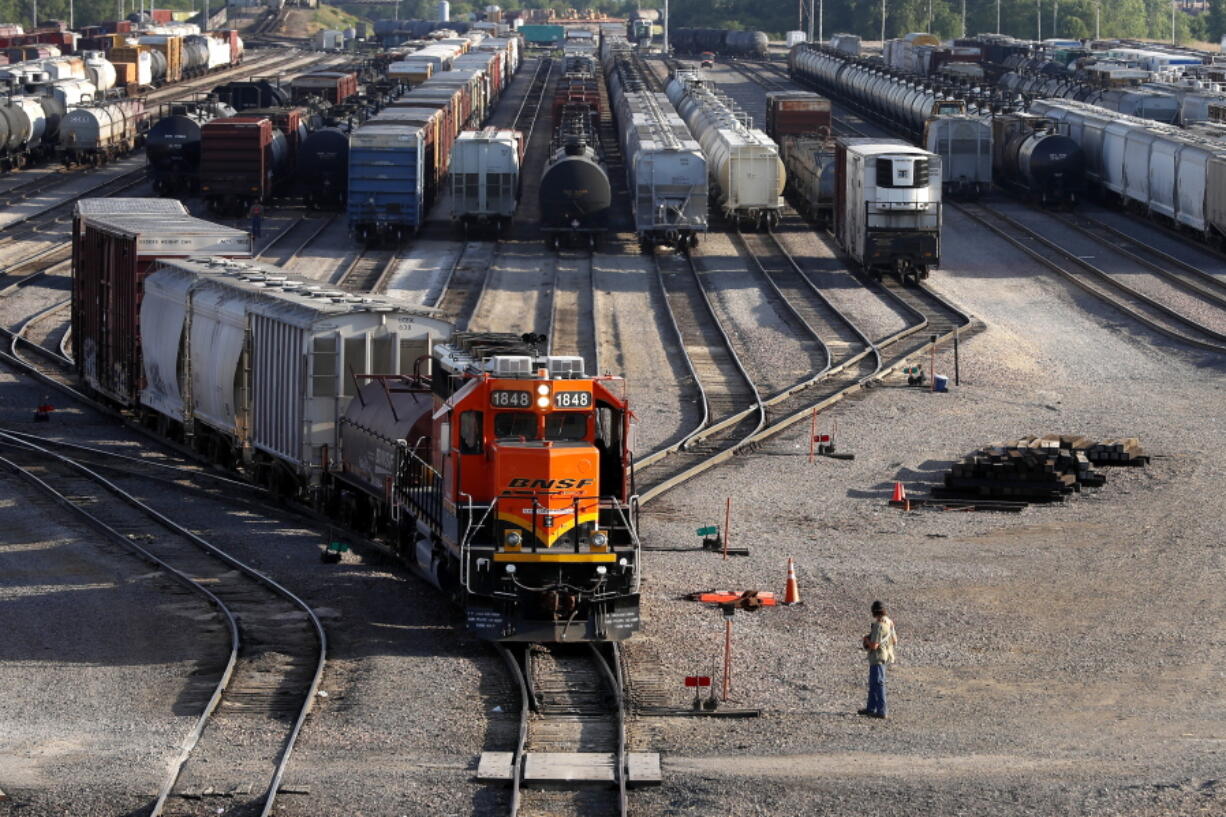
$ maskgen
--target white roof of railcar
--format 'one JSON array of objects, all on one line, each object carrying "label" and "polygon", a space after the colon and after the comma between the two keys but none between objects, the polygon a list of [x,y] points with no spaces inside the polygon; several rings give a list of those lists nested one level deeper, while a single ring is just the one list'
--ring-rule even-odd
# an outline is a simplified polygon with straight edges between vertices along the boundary
[{"label": "white roof of railcar", "polygon": [[77,201],[74,212],[78,216],[89,216],[115,214],[158,213],[169,214],[188,214],[188,209],[178,200],[166,198],[85,198]]},{"label": "white roof of railcar", "polygon": [[392,316],[405,316],[436,321],[440,328],[449,330],[449,324],[437,317],[435,311],[379,295],[359,295],[336,289],[326,284],[288,274],[281,268],[255,262],[209,257],[182,258],[161,261],[156,275],[195,277],[207,285],[229,290],[236,295],[260,303],[256,310],[262,314],[273,315],[287,323],[308,327],[321,320],[334,320],[343,316],[382,313]]},{"label": "white roof of railcar", "polygon": [[887,142],[864,144],[852,144],[846,145],[846,152],[865,156],[894,155],[919,155],[933,157],[937,155],[924,149],[898,142]]},{"label": "white roof of railcar", "polygon": [[134,212],[114,212],[99,214],[82,214],[81,222],[91,227],[136,240],[137,255],[198,255],[202,254],[249,255],[252,247],[250,233],[170,210],[161,212],[138,211]]}]

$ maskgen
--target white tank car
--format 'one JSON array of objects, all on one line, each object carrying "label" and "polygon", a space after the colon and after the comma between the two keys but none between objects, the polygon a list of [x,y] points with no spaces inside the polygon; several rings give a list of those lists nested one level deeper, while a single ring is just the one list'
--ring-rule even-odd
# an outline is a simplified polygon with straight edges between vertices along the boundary
[{"label": "white tank car", "polygon": [[71,79],[53,82],[50,87],[52,96],[63,105],[65,109],[91,102],[96,98],[98,91],[97,87],[90,81],[86,79]]},{"label": "white tank car", "polygon": [[623,37],[605,37],[602,46],[601,59],[608,81],[611,104],[615,115],[626,166],[635,225],[643,251],[649,251],[659,244],[683,248],[697,246],[699,234],[708,230],[708,179],[707,164],[701,149],[665,94],[650,91],[640,68],[634,60],[630,45]]},{"label": "white tank car", "polygon": [[377,296],[358,296],[285,274],[281,268],[252,262],[200,257],[161,261],[145,281],[140,318],[145,387],[141,394],[141,404],[179,425],[228,447],[266,477],[287,469],[300,484],[312,484],[335,451],[337,419],[345,414],[363,374],[411,374],[419,357],[430,354],[434,344],[450,337],[452,325],[410,305]]},{"label": "white tank car", "polygon": [[837,190],[835,216],[835,236],[855,264],[876,278],[890,271],[903,281],[916,281],[926,278],[930,269],[939,263],[940,237],[942,222],[940,157],[896,139],[845,137],[837,141]]},{"label": "white tank car", "polygon": [[48,73],[51,80],[83,79],[87,76],[83,58],[62,56],[41,61],[41,68]]},{"label": "white tank car", "polygon": [[787,176],[776,143],[760,130],[752,127],[749,117],[729,99],[719,94],[694,71],[677,71],[665,86],[668,97],[702,147],[724,216],[740,225],[759,228],[772,227],[778,223],[784,202],[782,196]]},{"label": "white tank car", "polygon": [[86,75],[100,91],[106,91],[115,87],[117,79],[117,73],[113,64],[105,58],[104,53],[99,51],[88,51],[83,53]]},{"label": "white tank car", "polygon": [[44,108],[39,98],[32,96],[13,97],[9,103],[12,132],[16,137],[13,142],[27,150],[37,147],[42,141],[47,125]]},{"label": "white tank car", "polygon": [[144,99],[130,98],[103,103],[79,106],[69,111],[61,120],[59,152],[65,164],[84,163],[96,164],[124,154],[136,147],[143,132],[145,121]]}]

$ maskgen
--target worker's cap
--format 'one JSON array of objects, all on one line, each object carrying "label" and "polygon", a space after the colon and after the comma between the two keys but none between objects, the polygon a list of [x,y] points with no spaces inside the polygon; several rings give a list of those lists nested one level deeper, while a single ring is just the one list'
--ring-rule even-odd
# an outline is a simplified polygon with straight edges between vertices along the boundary
[{"label": "worker's cap", "polygon": [[881,601],[877,600],[872,603],[871,607],[871,611],[874,615],[886,612],[885,611],[885,606]]}]

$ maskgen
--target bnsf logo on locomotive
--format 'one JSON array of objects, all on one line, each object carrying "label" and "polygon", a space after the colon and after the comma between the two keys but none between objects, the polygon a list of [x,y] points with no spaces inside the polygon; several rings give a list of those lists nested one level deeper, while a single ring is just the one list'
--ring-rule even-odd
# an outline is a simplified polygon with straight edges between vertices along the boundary
[{"label": "bnsf logo on locomotive", "polygon": [[571,478],[555,479],[544,479],[512,478],[508,484],[508,488],[555,489],[575,489],[588,487],[593,483],[593,479],[575,479]]}]

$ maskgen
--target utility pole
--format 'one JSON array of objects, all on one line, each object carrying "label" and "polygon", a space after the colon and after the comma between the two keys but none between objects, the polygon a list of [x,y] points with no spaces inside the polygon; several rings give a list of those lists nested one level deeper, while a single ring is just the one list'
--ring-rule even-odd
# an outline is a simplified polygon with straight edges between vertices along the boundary
[{"label": "utility pole", "polygon": [[1051,33],[1053,38],[1058,38],[1058,8],[1059,0],[1053,0],[1053,20]]},{"label": "utility pole", "polygon": [[32,22],[31,29],[37,28],[38,20],[38,5],[37,0],[32,0]]},{"label": "utility pole", "polygon": [[1041,4],[1042,0],[1036,0],[1036,40],[1040,42],[1042,41],[1041,19]]},{"label": "utility pole", "polygon": [[1095,3],[1095,40],[1101,40],[1100,29],[1101,1]]},{"label": "utility pole", "polygon": [[817,40],[820,42],[824,40],[824,0],[818,0],[818,23]]},{"label": "utility pole", "polygon": [[665,56],[669,55],[669,4],[668,0],[665,0],[664,5],[664,22],[663,47]]},{"label": "utility pole", "polygon": [[883,52],[884,53],[885,34],[886,22],[886,0],[881,0],[881,19],[880,34]]},{"label": "utility pole", "polygon": [[931,33],[932,29],[933,13],[932,0],[928,0],[926,33]]},{"label": "utility pole", "polygon": [[962,0],[961,9],[961,35],[964,39],[967,35],[966,22],[966,0]]},{"label": "utility pole", "polygon": [[1176,46],[1176,3],[1172,0],[1171,1],[1171,44]]}]

